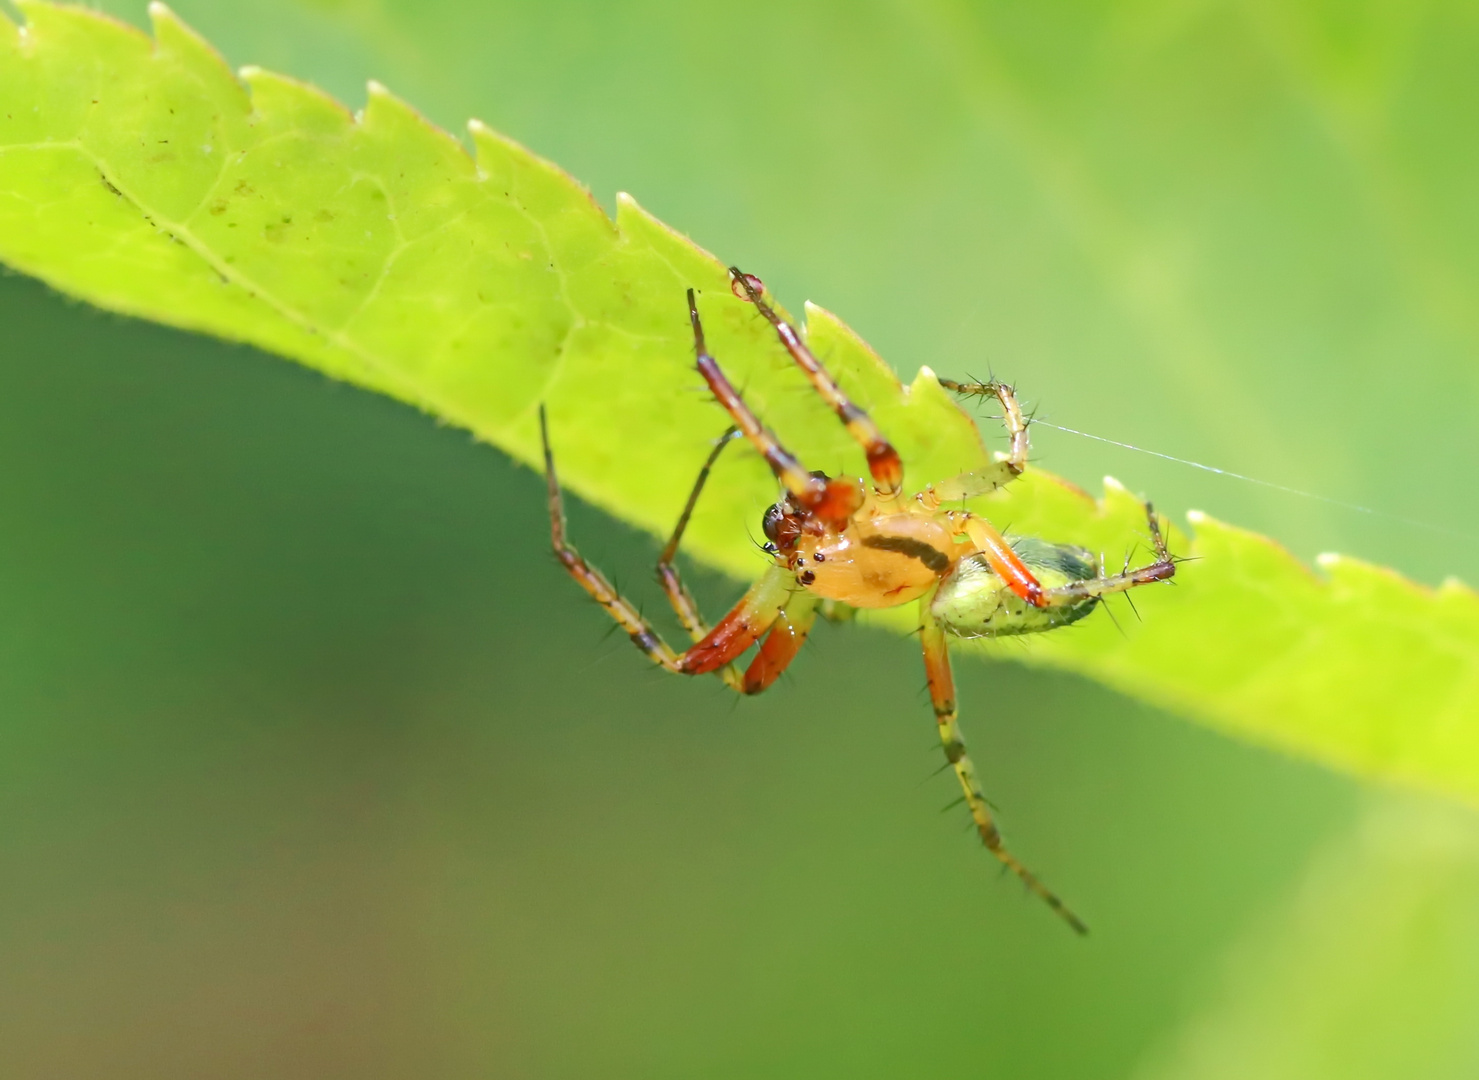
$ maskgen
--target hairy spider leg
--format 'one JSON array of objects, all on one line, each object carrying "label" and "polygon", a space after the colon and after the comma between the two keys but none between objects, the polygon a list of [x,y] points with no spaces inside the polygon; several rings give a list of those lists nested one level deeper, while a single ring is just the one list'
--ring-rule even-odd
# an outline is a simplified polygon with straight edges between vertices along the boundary
[{"label": "hairy spider leg", "polygon": [[995,395],[1002,406],[1002,418],[1009,436],[1009,453],[989,465],[928,487],[916,497],[928,509],[936,509],[942,503],[971,498],[987,494],[1005,486],[1017,478],[1024,471],[1029,453],[1028,424],[1011,386],[995,381],[984,383],[961,383],[947,379],[939,379],[940,386],[960,394]]},{"label": "hairy spider leg", "polygon": [[[983,495],[1006,485],[1019,476],[1025,468],[1029,452],[1028,426],[1012,387],[997,381],[965,384],[941,378],[941,386],[958,393],[996,396],[1003,409],[1003,417],[1010,439],[1010,450],[1007,456],[991,465],[926,488],[917,498],[927,509],[938,509],[941,503]],[[1050,606],[1049,592],[1042,587],[1005,538],[989,521],[965,511],[953,511],[946,514],[954,527],[965,533],[993,570],[1019,598],[1039,608]]]},{"label": "hairy spider leg", "polygon": [[1048,592],[1036,579],[998,529],[985,519],[966,511],[949,511],[945,516],[956,530],[965,534],[979,553],[983,555],[991,568],[1019,598],[1040,608],[1049,606]]},{"label": "hairy spider leg", "polygon": [[[806,640],[817,611],[818,600],[803,590],[796,590],[781,610],[762,641],[756,654],[742,677],[732,663],[724,665],[716,672],[731,689],[749,695],[757,694],[768,688],[790,664]],[[657,569],[659,580],[670,603],[695,643],[703,641],[710,632],[692,595],[682,581],[674,562],[685,530],[712,469],[724,448],[739,432],[732,426],[718,440],[703,464],[673,532],[660,555]]]},{"label": "hairy spider leg", "polygon": [[764,299],[753,278],[734,267],[729,267],[732,286],[748,300],[774,328],[781,342],[827,404],[845,425],[849,433],[864,450],[871,476],[879,493],[885,496],[896,496],[902,491],[903,467],[899,454],[864,410],[852,402],[801,339],[797,331],[777,314]]},{"label": "hairy spider leg", "polygon": [[687,297],[696,355],[696,366],[721,406],[728,412],[734,424],[761,455],[785,488],[809,511],[830,523],[843,525],[862,504],[863,494],[860,481],[846,477],[824,479],[811,473],[781,444],[776,436],[764,427],[731,384],[707,349],[693,289],[688,289]]},{"label": "hairy spider leg", "polygon": [[572,577],[610,614],[634,642],[654,663],[673,673],[710,674],[726,666],[752,645],[772,626],[796,589],[794,577],[785,566],[773,563],[720,622],[695,644],[681,654],[674,651],[630,602],[623,598],[599,571],[589,565],[567,541],[562,497],[549,441],[545,409],[540,405],[540,423],[545,462],[552,543],[557,558]]},{"label": "hairy spider leg", "polygon": [[[657,577],[669,602],[684,628],[696,644],[709,634],[709,628],[703,618],[696,601],[682,580],[675,564],[675,559],[687,526],[714,465],[726,446],[739,432],[731,426],[717,440],[699,472],[674,529],[658,560]],[[718,674],[731,689],[742,692],[744,684],[736,668],[731,663],[719,669]]]},{"label": "hairy spider leg", "polygon": [[1086,935],[1089,929],[1062,901],[1006,849],[977,778],[974,766],[968,754],[957,720],[956,700],[946,637],[930,613],[930,596],[920,600],[922,649],[930,693],[944,752],[961,785],[966,803],[985,847],[1033,893],[1041,899],[1077,933]]},{"label": "hairy spider leg", "polygon": [[1063,606],[1091,597],[1098,597],[1125,592],[1135,587],[1174,578],[1176,570],[1176,561],[1167,548],[1159,522],[1151,503],[1145,502],[1145,508],[1156,561],[1142,568],[1118,574],[1087,579],[1044,590],[1045,606]]},{"label": "hairy spider leg", "polygon": [[782,610],[770,629],[744,675],[743,692],[747,694],[757,694],[768,688],[791,663],[805,642],[818,612],[821,600],[805,590],[798,590]]}]

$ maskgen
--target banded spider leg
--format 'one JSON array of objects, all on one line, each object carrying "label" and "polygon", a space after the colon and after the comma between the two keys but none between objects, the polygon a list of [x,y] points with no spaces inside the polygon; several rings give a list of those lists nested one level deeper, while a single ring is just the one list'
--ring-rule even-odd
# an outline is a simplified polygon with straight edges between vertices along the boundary
[{"label": "banded spider leg", "polygon": [[[793,576],[784,567],[772,564],[722,620],[709,630],[673,562],[691,513],[716,458],[733,436],[728,432],[707,459],[672,536],[659,559],[658,576],[664,592],[694,643],[682,653],[674,650],[631,603],[568,542],[561,492],[549,439],[546,413],[541,405],[540,414],[553,548],[562,566],[617,622],[637,647],[662,669],[681,674],[719,673],[725,684],[739,693],[756,694],[771,684],[803,644],[816,607],[815,599],[796,588]],[[772,633],[742,678],[733,672],[731,663],[782,620],[783,611],[789,612],[777,633]]]},{"label": "banded spider leg", "polygon": [[[1028,423],[1012,387],[994,379],[984,382],[961,382],[941,377],[939,384],[950,392],[969,397],[995,396],[1002,407],[1002,419],[1010,438],[1010,451],[988,466],[926,488],[917,498],[927,507],[935,509],[943,503],[987,494],[1004,486],[1023,472],[1029,455]],[[1126,570],[1116,575],[1101,575],[1036,592],[1036,599],[1019,591],[1020,595],[1042,608],[1072,605],[1091,597],[1098,598],[1174,577],[1177,560],[1170,554],[1152,504],[1146,500],[1144,504],[1155,561],[1133,571]],[[980,518],[964,524],[972,540],[980,544],[994,543],[996,538],[980,528]],[[992,567],[1004,580],[1011,581],[993,562]]]},{"label": "banded spider leg", "polygon": [[1034,894],[1040,898],[1078,934],[1087,935],[1088,927],[1065,903],[1006,848],[966,747],[957,719],[956,699],[947,638],[932,614],[927,598],[920,603],[920,634],[929,691],[944,752],[964,793],[963,797],[984,846]]}]

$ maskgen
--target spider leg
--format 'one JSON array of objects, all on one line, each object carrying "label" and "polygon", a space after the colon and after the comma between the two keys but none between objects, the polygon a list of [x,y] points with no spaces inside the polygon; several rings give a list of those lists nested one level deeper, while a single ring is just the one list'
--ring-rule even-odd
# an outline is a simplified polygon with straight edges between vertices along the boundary
[{"label": "spider leg", "polygon": [[743,692],[747,694],[757,694],[768,688],[790,664],[804,643],[815,619],[820,600],[805,590],[798,590],[780,612],[744,675]]},{"label": "spider leg", "polygon": [[653,662],[671,673],[706,674],[722,669],[756,642],[776,620],[795,588],[794,576],[782,565],[772,564],[719,623],[686,651],[679,653],[671,648],[631,603],[623,597],[598,570],[588,564],[567,541],[563,502],[549,442],[545,412],[541,405],[540,422],[545,460],[552,543],[556,556],[569,574],[604,608],[633,641]]},{"label": "spider leg", "polygon": [[929,509],[937,508],[941,503],[971,498],[992,492],[1015,480],[1025,469],[1029,452],[1028,425],[1012,387],[999,382],[965,384],[941,378],[940,383],[945,389],[964,394],[995,394],[1003,408],[1002,418],[1010,439],[1008,454],[985,467],[928,487],[918,497]]},{"label": "spider leg", "polygon": [[775,330],[781,342],[827,404],[832,409],[864,451],[875,486],[881,495],[897,495],[902,488],[903,468],[899,455],[866,412],[852,402],[801,339],[797,331],[780,317],[763,298],[752,277],[730,266],[732,287],[755,307]]},{"label": "spider leg", "polygon": [[[685,531],[701,493],[718,458],[728,444],[739,432],[731,426],[717,441],[700,470],[673,532],[661,553],[656,568],[658,580],[669,602],[684,628],[695,643],[703,640],[710,632],[700,612],[696,601],[682,580],[674,561]],[[726,665],[717,673],[732,690],[742,691],[743,686],[739,672],[731,665]]]},{"label": "spider leg", "polygon": [[[983,495],[1006,485],[1019,476],[1025,468],[1029,451],[1028,426],[1012,387],[996,381],[966,384],[941,379],[941,385],[958,393],[994,394],[1001,404],[1005,423],[1010,437],[1010,453],[988,466],[926,488],[916,497],[927,509],[938,509],[942,503]],[[1047,606],[1046,592],[999,531],[985,519],[964,511],[952,511],[946,515],[955,527],[966,534],[997,575],[1003,579],[1018,597],[1038,607]]]},{"label": "spider leg", "polygon": [[1142,568],[1113,575],[1104,575],[1055,587],[1041,592],[1044,603],[1037,606],[1060,606],[1077,602],[1088,598],[1126,592],[1132,588],[1173,578],[1176,570],[1176,561],[1167,548],[1158,519],[1151,504],[1145,504],[1148,524],[1156,560]]},{"label": "spider leg", "polygon": [[763,457],[781,483],[807,510],[828,521],[843,523],[862,505],[863,495],[860,482],[846,477],[825,479],[808,471],[759,420],[746,404],[708,352],[693,290],[686,293],[695,343],[696,365],[716,398],[729,414],[735,426]]},{"label": "spider leg", "polygon": [[946,516],[956,530],[965,533],[993,570],[1017,596],[1039,608],[1049,606],[1048,594],[1000,532],[988,520],[965,511],[949,511]]},{"label": "spider leg", "polygon": [[922,648],[930,692],[940,736],[948,763],[956,774],[976,828],[986,848],[1032,892],[1041,899],[1077,933],[1087,934],[1087,926],[1050,890],[1006,849],[969,757],[957,720],[955,694],[946,637],[929,611],[929,597],[925,597],[920,603]]}]

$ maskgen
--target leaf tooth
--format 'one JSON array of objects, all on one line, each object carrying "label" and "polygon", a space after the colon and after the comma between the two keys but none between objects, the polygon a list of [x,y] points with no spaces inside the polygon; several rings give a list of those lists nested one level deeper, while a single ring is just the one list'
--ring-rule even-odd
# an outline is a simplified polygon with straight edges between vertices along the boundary
[{"label": "leaf tooth", "polygon": [[552,214],[564,209],[576,208],[588,217],[598,218],[607,233],[614,232],[613,225],[587,189],[563,169],[477,119],[472,119],[467,126],[474,145],[476,162],[485,182],[515,198],[525,209]]},{"label": "leaf tooth", "polygon": [[936,373],[930,365],[920,365],[914,378],[905,388],[905,393],[908,398],[922,400],[933,398],[939,401],[948,401],[952,404],[956,403],[940,384]]},{"label": "leaf tooth", "polygon": [[630,193],[618,192],[617,196],[616,228],[623,238],[633,244],[647,247],[658,253],[686,279],[684,284],[703,291],[712,290],[723,295],[730,295],[726,264],[678,230],[657,218],[640,205]]},{"label": "leaf tooth", "polygon": [[51,47],[59,51],[73,50],[74,55],[108,55],[121,48],[141,59],[153,49],[153,41],[138,28],[96,11],[80,7],[60,6],[40,0],[15,0],[15,7],[25,19],[23,34],[33,48]]},{"label": "leaf tooth", "polygon": [[451,169],[459,179],[471,179],[475,173],[474,163],[463,144],[454,136],[433,124],[414,108],[375,79],[367,83],[366,105],[359,119],[362,130],[367,136],[393,143],[399,157],[408,158],[422,153],[438,166]]},{"label": "leaf tooth", "polygon": [[894,371],[846,322],[830,311],[807,300],[803,305],[805,316],[804,333],[809,346],[820,356],[831,372],[865,409],[876,410],[885,402],[902,404],[905,398],[903,385]]},{"label": "leaf tooth", "polygon": [[1327,575],[1332,586],[1344,594],[1358,593],[1364,596],[1385,595],[1381,602],[1398,601],[1409,604],[1412,597],[1432,598],[1434,590],[1401,575],[1394,570],[1335,552],[1325,552],[1316,556],[1315,562]]},{"label": "leaf tooth", "polygon": [[249,106],[247,91],[234,75],[224,57],[202,36],[182,20],[164,3],[155,0],[149,6],[148,11],[159,53],[175,60],[205,85],[213,96],[244,110]]},{"label": "leaf tooth", "polygon": [[292,130],[302,134],[340,134],[354,123],[354,117],[348,109],[322,90],[305,82],[254,66],[243,66],[237,73],[247,86],[256,121],[268,130]]},{"label": "leaf tooth", "polygon": [[1108,475],[1102,476],[1103,495],[1098,501],[1101,515],[1122,518],[1128,522],[1134,522],[1142,534],[1145,530],[1145,513],[1143,501],[1115,477]]},{"label": "leaf tooth", "polygon": [[1435,595],[1442,600],[1449,601],[1460,601],[1473,605],[1473,610],[1479,613],[1479,604],[1474,603],[1479,600],[1479,592],[1462,580],[1454,576],[1449,576],[1444,579],[1435,591]]},{"label": "leaf tooth", "polygon": [[1209,562],[1221,561],[1240,566],[1240,572],[1264,579],[1295,580],[1301,578],[1311,586],[1321,587],[1324,583],[1303,560],[1299,559],[1277,541],[1263,534],[1226,523],[1202,511],[1189,511],[1186,516],[1196,530],[1195,554]]}]

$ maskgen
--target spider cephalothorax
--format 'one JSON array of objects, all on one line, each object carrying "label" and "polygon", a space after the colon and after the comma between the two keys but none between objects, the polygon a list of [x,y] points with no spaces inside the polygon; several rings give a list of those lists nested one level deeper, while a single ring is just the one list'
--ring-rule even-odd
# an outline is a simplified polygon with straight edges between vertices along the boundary
[{"label": "spider cephalothorax", "polygon": [[[1001,488],[1022,473],[1028,456],[1027,424],[1011,387],[998,383],[941,383],[958,392],[996,397],[1011,439],[1009,454],[981,469],[906,495],[901,458],[866,413],[850,401],[797,334],[766,302],[760,280],[731,268],[732,288],[770,323],[788,352],[864,451],[872,482],[806,470],[757,419],[707,352],[693,289],[687,295],[699,372],[733,423],[705,463],[658,565],[658,579],[694,644],[681,653],[672,649],[598,571],[588,565],[566,540],[561,497],[541,408],[553,543],[561,563],[657,665],[679,674],[717,673],[734,690],[751,695],[771,686],[802,646],[820,608],[887,608],[918,601],[924,660],[940,738],[981,838],[991,852],[1080,933],[1085,925],[1005,848],[976,777],[958,726],[947,638],[996,637],[1040,632],[1067,625],[1089,614],[1104,596],[1173,577],[1176,568],[1149,503],[1145,511],[1156,560],[1139,569],[1106,575],[1086,549],[1027,537],[1007,539],[985,518],[960,508],[964,500]],[[672,564],[687,523],[718,453],[736,435],[745,437],[772,468],[784,491],[760,522],[771,564],[734,608],[710,629]],[[734,664],[749,648],[759,645],[742,674]]]}]

